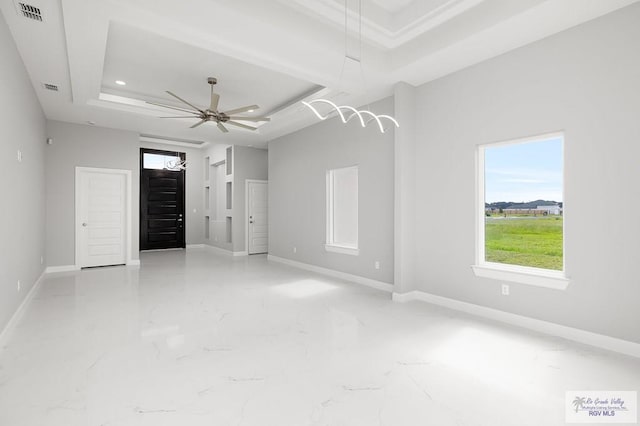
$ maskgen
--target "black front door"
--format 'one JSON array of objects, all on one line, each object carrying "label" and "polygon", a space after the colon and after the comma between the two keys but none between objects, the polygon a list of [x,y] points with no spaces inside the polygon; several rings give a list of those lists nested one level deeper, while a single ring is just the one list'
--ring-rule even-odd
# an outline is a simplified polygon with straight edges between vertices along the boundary
[{"label": "black front door", "polygon": [[[167,152],[147,149],[141,149],[140,190],[140,250],[179,248],[185,248],[185,170],[176,171],[145,167],[145,154],[152,154],[146,158],[156,159],[160,156],[178,156],[184,160],[184,153]],[[157,167],[157,161],[148,161],[153,167]]]}]

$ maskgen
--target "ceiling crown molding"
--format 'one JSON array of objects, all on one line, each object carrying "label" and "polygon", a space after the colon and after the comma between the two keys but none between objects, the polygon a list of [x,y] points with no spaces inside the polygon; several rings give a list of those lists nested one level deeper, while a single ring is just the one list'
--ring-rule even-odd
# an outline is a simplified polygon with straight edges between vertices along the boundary
[{"label": "ceiling crown molding", "polygon": [[[362,17],[362,33],[363,41],[388,49],[393,49],[406,43],[478,5],[487,0],[447,0],[434,8],[425,10],[424,3],[414,2],[394,14],[376,6],[375,11],[364,9]],[[345,6],[343,2],[331,0],[326,1],[308,0],[277,0],[280,2],[292,6],[305,13],[314,16],[319,16],[333,24],[344,28],[345,22]],[[349,29],[358,28],[359,20],[359,13],[348,5],[347,16],[347,25]]]}]

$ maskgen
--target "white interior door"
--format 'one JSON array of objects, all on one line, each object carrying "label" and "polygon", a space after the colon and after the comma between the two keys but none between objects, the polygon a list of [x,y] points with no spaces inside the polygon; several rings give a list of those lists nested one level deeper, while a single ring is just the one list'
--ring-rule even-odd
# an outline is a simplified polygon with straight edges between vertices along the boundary
[{"label": "white interior door", "polygon": [[77,260],[79,267],[87,267],[126,264],[126,178],[126,174],[116,172],[82,169],[77,170],[77,192],[76,198],[77,206],[76,220],[77,244]]},{"label": "white interior door", "polygon": [[268,187],[267,182],[257,182],[251,181],[247,183],[247,189],[248,195],[247,199],[248,205],[248,250],[249,254],[267,253],[268,249]]}]

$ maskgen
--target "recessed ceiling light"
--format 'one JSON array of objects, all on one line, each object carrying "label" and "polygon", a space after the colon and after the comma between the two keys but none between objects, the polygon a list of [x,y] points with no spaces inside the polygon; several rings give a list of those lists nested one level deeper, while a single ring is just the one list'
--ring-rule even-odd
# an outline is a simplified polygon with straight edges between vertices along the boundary
[{"label": "recessed ceiling light", "polygon": [[90,125],[94,125],[96,124],[95,121],[93,121],[91,120],[86,122]]},{"label": "recessed ceiling light", "polygon": [[254,112],[254,109],[249,109],[247,112],[252,113],[250,112]]},{"label": "recessed ceiling light", "polygon": [[114,82],[118,85],[119,85],[123,86],[126,85],[126,82],[121,80],[117,80]]}]

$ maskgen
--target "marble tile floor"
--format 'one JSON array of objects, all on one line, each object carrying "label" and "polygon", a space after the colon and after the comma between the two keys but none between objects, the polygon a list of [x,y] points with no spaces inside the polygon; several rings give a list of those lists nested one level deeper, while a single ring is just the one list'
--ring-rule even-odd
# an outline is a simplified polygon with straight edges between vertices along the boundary
[{"label": "marble tile floor", "polygon": [[402,304],[392,302],[388,293],[266,261],[266,256],[235,258],[202,250],[145,253],[140,268],[111,267],[47,275],[16,330],[0,353],[0,425],[5,426],[312,426],[480,426],[528,426],[564,425],[565,390],[638,390],[640,386],[640,360],[483,320],[419,302]]}]

